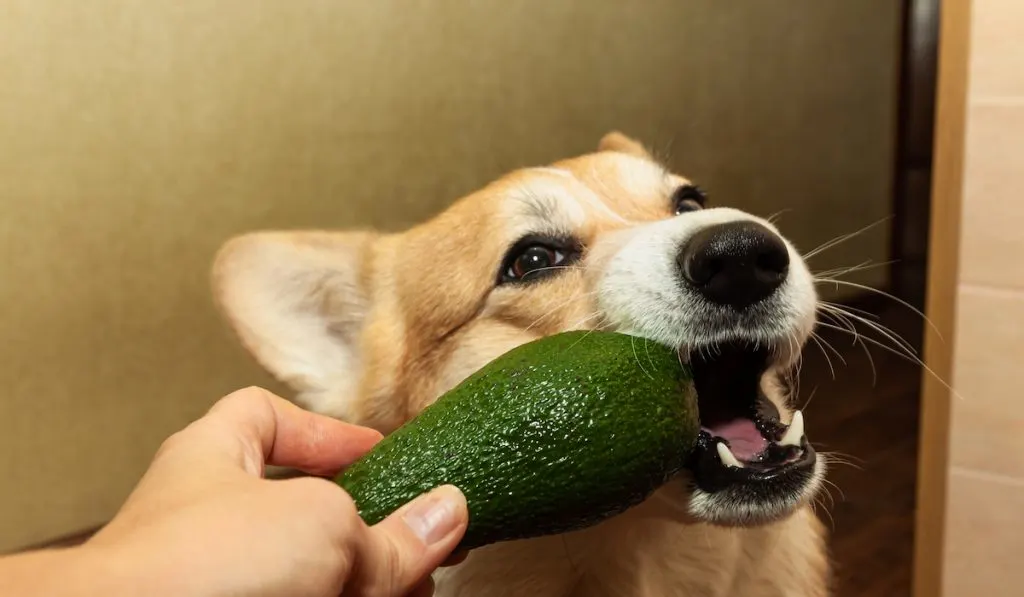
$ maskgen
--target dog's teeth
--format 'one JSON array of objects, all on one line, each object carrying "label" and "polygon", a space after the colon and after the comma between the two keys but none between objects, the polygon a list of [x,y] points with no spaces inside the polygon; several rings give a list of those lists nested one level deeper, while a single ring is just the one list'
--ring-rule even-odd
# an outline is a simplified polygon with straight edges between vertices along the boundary
[{"label": "dog's teeth", "polygon": [[728,447],[728,446],[721,442],[716,443],[718,455],[721,461],[724,465],[737,468],[744,468],[742,463],[736,458]]},{"label": "dog's teeth", "polygon": [[799,447],[804,434],[804,423],[802,414],[799,410],[793,413],[792,420],[787,430],[782,438],[777,444],[781,446],[794,446]]}]

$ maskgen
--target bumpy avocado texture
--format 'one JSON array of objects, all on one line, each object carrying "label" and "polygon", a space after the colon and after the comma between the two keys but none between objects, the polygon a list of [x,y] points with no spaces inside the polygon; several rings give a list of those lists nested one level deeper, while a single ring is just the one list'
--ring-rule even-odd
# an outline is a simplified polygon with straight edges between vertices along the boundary
[{"label": "bumpy avocado texture", "polygon": [[683,366],[674,350],[650,341],[614,332],[572,331],[542,338],[511,350],[479,370],[381,442],[336,479],[353,498],[363,519],[372,525],[419,495],[446,483],[459,487],[467,497],[471,521],[459,548],[470,549],[498,542],[583,529],[637,505],[681,470],[700,430],[690,369]]}]

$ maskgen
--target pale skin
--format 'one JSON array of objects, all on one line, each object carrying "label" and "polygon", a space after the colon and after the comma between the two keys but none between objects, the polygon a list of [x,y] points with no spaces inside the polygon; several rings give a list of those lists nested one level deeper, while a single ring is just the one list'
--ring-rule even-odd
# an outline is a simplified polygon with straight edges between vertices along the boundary
[{"label": "pale skin", "polygon": [[361,521],[350,497],[330,480],[313,477],[269,481],[262,476],[266,464],[294,467],[314,475],[331,476],[368,451],[382,437],[378,432],[309,413],[262,389],[248,388],[221,399],[208,414],[164,442],[144,476],[111,523],[82,546],[33,552],[0,558],[0,595],[64,597],[107,595],[146,595],[152,597],[323,597],[352,596],[385,597],[432,595],[431,573],[439,566],[459,560],[451,554],[465,532],[468,516],[465,499],[457,488],[443,486],[411,502],[372,528]]}]

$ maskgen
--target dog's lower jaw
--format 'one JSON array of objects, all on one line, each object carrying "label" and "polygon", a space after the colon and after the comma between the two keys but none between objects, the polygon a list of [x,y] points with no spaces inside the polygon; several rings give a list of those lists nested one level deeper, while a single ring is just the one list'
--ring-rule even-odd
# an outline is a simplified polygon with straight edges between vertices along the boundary
[{"label": "dog's lower jaw", "polygon": [[785,519],[769,525],[747,528],[725,528],[682,519],[677,505],[656,496],[632,510],[592,528],[570,534],[497,544],[477,550],[460,566],[440,570],[435,576],[438,597],[658,597],[669,595],[684,597],[825,597],[828,593],[828,567],[824,528],[809,507],[804,506]]}]

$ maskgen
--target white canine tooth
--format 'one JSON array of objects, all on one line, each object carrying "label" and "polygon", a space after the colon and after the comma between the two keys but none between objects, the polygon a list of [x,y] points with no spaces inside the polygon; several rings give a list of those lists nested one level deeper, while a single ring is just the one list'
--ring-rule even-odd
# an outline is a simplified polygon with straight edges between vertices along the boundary
[{"label": "white canine tooth", "polygon": [[719,457],[722,463],[727,466],[738,468],[744,468],[742,463],[736,458],[728,447],[723,442],[717,442],[716,444]]},{"label": "white canine tooth", "polygon": [[781,446],[794,446],[799,447],[804,434],[804,423],[802,414],[799,410],[794,412],[790,425],[782,438],[777,444]]}]

